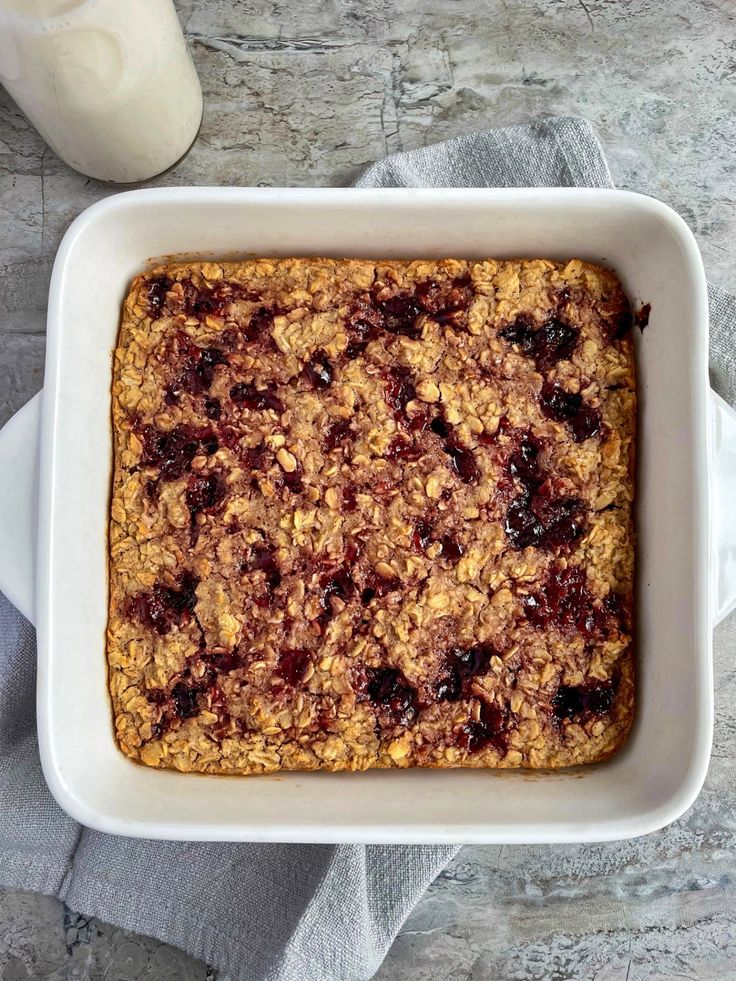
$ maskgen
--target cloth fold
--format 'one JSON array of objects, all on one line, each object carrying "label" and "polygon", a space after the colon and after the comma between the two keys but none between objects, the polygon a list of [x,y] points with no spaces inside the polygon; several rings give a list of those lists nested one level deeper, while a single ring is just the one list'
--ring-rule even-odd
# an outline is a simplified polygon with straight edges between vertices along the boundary
[{"label": "cloth fold", "polygon": [[[250,981],[349,981],[368,978],[376,971],[408,913],[457,850],[450,847],[245,844],[154,842],[112,837],[81,828],[58,808],[44,784],[38,757],[34,701],[35,641],[32,627],[0,595],[0,885],[55,894],[78,911],[176,945],[238,979]],[[370,167],[356,182],[356,187],[573,186],[611,187],[611,177],[595,132],[585,120],[549,117],[529,125],[479,133],[389,158]],[[736,300],[716,287],[710,287],[713,384],[730,403],[736,401],[736,357],[733,346]]]}]

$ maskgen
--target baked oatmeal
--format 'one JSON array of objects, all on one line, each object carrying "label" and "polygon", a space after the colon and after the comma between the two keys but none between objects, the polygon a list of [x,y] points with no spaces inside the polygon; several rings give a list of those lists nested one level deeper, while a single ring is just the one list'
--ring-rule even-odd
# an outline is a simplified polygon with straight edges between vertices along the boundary
[{"label": "baked oatmeal", "polygon": [[258,260],[165,265],[135,279],[125,302],[113,379],[114,466],[110,534],[109,678],[117,738],[125,754],[150,766],[233,774],[299,769],[357,770],[372,767],[559,767],[605,759],[623,744],[632,721],[634,705],[632,634],[633,535],[632,512],[636,399],[629,305],[613,273],[580,261],[376,261],[315,259]]}]

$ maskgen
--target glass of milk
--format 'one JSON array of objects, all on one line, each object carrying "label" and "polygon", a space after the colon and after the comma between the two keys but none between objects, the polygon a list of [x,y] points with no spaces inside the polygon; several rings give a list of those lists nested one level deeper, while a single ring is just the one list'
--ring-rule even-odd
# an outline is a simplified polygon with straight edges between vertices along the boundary
[{"label": "glass of milk", "polygon": [[186,153],[198,133],[202,114],[202,91],[171,0],[0,0],[0,81],[52,150],[67,164],[86,175],[107,182],[134,182],[148,179],[167,169]]}]

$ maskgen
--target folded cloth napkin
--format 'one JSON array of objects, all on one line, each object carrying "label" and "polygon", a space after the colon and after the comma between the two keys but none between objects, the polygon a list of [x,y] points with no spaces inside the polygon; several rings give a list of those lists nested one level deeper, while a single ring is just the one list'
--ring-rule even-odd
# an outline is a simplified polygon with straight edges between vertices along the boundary
[{"label": "folded cloth napkin", "polygon": [[[81,828],[58,808],[46,789],[39,765],[34,716],[35,643],[33,629],[0,595],[0,885],[57,894],[73,909],[177,945],[237,979],[283,981],[367,979],[376,971],[406,916],[429,884],[456,852],[451,847],[290,845],[154,842],[111,837]],[[371,167],[356,183],[360,187],[553,186],[613,186],[602,151],[590,124],[578,119],[552,118],[529,125],[477,134],[389,158]],[[732,344],[736,300],[721,291],[711,290],[713,381],[727,400],[736,401],[736,365]]]}]

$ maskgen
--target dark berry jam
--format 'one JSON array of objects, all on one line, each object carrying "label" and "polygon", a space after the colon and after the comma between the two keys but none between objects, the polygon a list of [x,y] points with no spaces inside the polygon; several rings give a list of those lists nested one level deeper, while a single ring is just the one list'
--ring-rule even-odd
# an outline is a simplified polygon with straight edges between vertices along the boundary
[{"label": "dark berry jam", "polygon": [[346,512],[351,513],[355,511],[357,507],[357,491],[355,487],[351,485],[347,485],[342,489],[343,507]]},{"label": "dark berry jam", "polygon": [[539,327],[535,327],[527,319],[520,317],[516,322],[499,331],[499,335],[513,345],[518,346],[524,355],[532,359],[540,372],[546,372],[561,360],[566,360],[570,358],[577,344],[579,333],[577,328],[556,318],[551,318]]},{"label": "dark berry jam", "polygon": [[539,492],[547,478],[539,462],[542,444],[531,432],[525,432],[509,457],[508,466],[509,474],[522,485],[523,490],[509,505],[503,527],[511,546],[516,549],[522,549],[530,546],[546,549],[558,548],[572,544],[582,535],[585,529],[587,508],[581,499],[573,497],[550,498]]},{"label": "dark berry jam", "polygon": [[351,599],[355,592],[356,588],[349,569],[344,566],[334,571],[324,574],[320,579],[321,591],[319,595],[319,600],[322,611],[318,619],[321,624],[326,625],[335,613],[331,601],[334,596],[346,603]]},{"label": "dark berry jam", "polygon": [[200,288],[191,279],[182,280],[184,303],[184,311],[187,316],[203,319],[207,316],[225,317],[232,303],[239,300],[257,301],[261,296],[255,291],[246,290],[238,284],[221,281],[211,288]]},{"label": "dark berry jam", "polygon": [[383,329],[391,333],[416,339],[420,333],[420,326],[417,319],[422,315],[423,310],[414,294],[407,292],[400,292],[385,298],[381,298],[386,288],[377,284],[372,291],[372,299],[374,304],[381,313],[383,322]]},{"label": "dark berry jam", "polygon": [[334,374],[334,368],[322,349],[315,351],[311,358],[305,365],[303,370],[305,375],[313,387],[318,390],[323,390],[329,387],[332,382]]},{"label": "dark berry jam", "polygon": [[301,469],[298,465],[295,470],[291,472],[282,471],[281,478],[284,485],[291,493],[296,494],[302,493],[304,489],[303,474]]},{"label": "dark berry jam", "polygon": [[567,392],[558,385],[546,382],[543,386],[540,398],[540,404],[543,414],[548,418],[567,424],[575,442],[582,442],[600,433],[602,423],[599,411],[585,403],[580,394]]},{"label": "dark berry jam", "polygon": [[261,306],[250,317],[248,323],[243,329],[243,333],[247,341],[254,341],[259,339],[263,334],[269,334],[273,326],[274,317],[283,312],[280,309]]},{"label": "dark berry jam", "polygon": [[517,447],[510,455],[508,465],[509,473],[523,484],[527,490],[534,491],[544,480],[544,476],[540,468],[538,460],[543,444],[530,432],[526,432],[522,437]]},{"label": "dark berry jam", "polygon": [[516,549],[522,549],[531,546],[545,549],[558,548],[570,545],[583,535],[586,524],[586,506],[582,500],[574,497],[565,497],[548,499],[524,494],[514,499],[508,508],[504,526],[507,537],[512,547]]},{"label": "dark berry jam", "polygon": [[423,454],[423,450],[419,445],[406,438],[397,435],[391,442],[385,453],[385,458],[389,460],[394,460],[417,461]]},{"label": "dark berry jam", "polygon": [[354,439],[354,433],[348,420],[339,420],[330,424],[327,429],[325,434],[324,443],[326,451],[329,452],[339,447],[344,447]]},{"label": "dark berry jam", "polygon": [[179,370],[167,389],[167,402],[175,404],[183,391],[196,396],[208,391],[214,379],[216,365],[228,364],[226,355],[221,349],[213,347],[199,348],[184,331],[179,331],[176,336],[176,362]]},{"label": "dark berry jam", "polygon": [[251,546],[249,558],[242,566],[242,571],[258,571],[264,574],[266,585],[270,592],[274,590],[281,584],[282,575],[275,557],[275,549],[268,543],[258,543]]},{"label": "dark berry jam", "polygon": [[596,717],[600,717],[609,713],[615,700],[616,686],[613,680],[607,681],[590,681],[578,686],[561,686],[552,700],[552,711],[557,720],[568,719],[583,715],[590,715]]},{"label": "dark berry jam", "polygon": [[173,285],[173,281],[165,276],[160,276],[151,280],[148,285],[147,294],[148,308],[149,316],[153,319],[158,319],[164,307],[166,299],[166,295]]},{"label": "dark berry jam", "polygon": [[282,679],[289,685],[295,687],[303,681],[306,670],[310,662],[310,652],[300,649],[285,649],[280,652],[277,668],[277,672]]},{"label": "dark berry jam", "polygon": [[279,414],[283,413],[284,409],[283,404],[276,394],[276,386],[270,386],[265,389],[257,389],[254,384],[240,382],[232,386],[230,390],[230,397],[236,405],[255,410],[271,410]]},{"label": "dark berry jam", "polygon": [[472,451],[461,445],[453,438],[449,438],[446,442],[445,452],[449,455],[451,462],[452,468],[462,482],[467,483],[476,482],[481,474]]},{"label": "dark berry jam", "polygon": [[436,696],[438,700],[452,701],[470,697],[472,680],[477,676],[487,672],[491,657],[495,654],[494,648],[488,644],[479,644],[469,648],[451,648],[445,655],[446,665],[444,675],[436,687]]},{"label": "dark berry jam", "polygon": [[[270,462],[270,454],[264,442],[259,444],[254,447],[249,447],[245,450],[243,455],[244,463],[250,471],[255,473],[262,472],[268,469]],[[239,433],[235,434],[240,437]]]},{"label": "dark berry jam", "polygon": [[401,581],[396,577],[383,577],[371,571],[366,578],[365,585],[361,593],[361,600],[364,605],[368,604],[376,597],[380,598],[401,588]]},{"label": "dark berry jam", "polygon": [[245,658],[236,650],[227,652],[227,651],[214,652],[203,651],[201,655],[202,660],[208,664],[219,674],[226,674],[245,666]]},{"label": "dark berry jam", "polygon": [[140,594],[131,601],[130,613],[146,626],[154,630],[160,635],[166,634],[175,625],[184,625],[190,620],[196,604],[196,591],[199,581],[190,571],[184,571],[175,587],[169,586],[162,583],[156,583],[150,593]]},{"label": "dark berry jam", "polygon": [[452,431],[452,424],[448,423],[442,414],[440,414],[434,418],[430,424],[430,430],[442,439],[447,439]]},{"label": "dark berry jam", "polygon": [[615,314],[604,328],[603,333],[608,335],[608,341],[621,340],[631,333],[633,325],[633,316],[628,308]]},{"label": "dark berry jam", "polygon": [[406,410],[408,403],[416,398],[416,391],[411,372],[403,366],[395,366],[384,371],[385,391],[385,400],[391,408],[396,419],[402,423],[406,423],[407,415]]},{"label": "dark berry jam", "polygon": [[348,342],[345,353],[346,357],[351,360],[363,353],[369,342],[377,339],[380,335],[382,324],[382,318],[380,313],[369,301],[362,299],[358,299],[349,311],[346,322],[346,326],[348,334]]},{"label": "dark berry jam", "polygon": [[410,685],[404,675],[397,669],[384,667],[376,668],[366,668],[367,682],[366,692],[370,701],[388,714],[392,722],[399,725],[408,725],[416,716],[418,709],[415,689]]},{"label": "dark berry jam", "polygon": [[416,295],[420,306],[432,319],[439,323],[449,323],[453,325],[458,325],[460,318],[460,314],[466,311],[473,296],[472,281],[469,274],[444,282],[428,280],[418,284],[416,288]]},{"label": "dark berry jam", "polygon": [[499,421],[497,428],[493,433],[483,432],[478,437],[478,441],[484,445],[497,445],[499,437],[509,429],[509,421],[507,415],[504,414]]},{"label": "dark berry jam", "polygon": [[479,751],[492,746],[501,753],[505,753],[507,746],[507,713],[495,706],[482,701],[479,721],[471,720],[463,725],[458,733],[457,740],[458,744],[472,753]]},{"label": "dark berry jam", "polygon": [[432,539],[432,535],[433,527],[429,520],[421,518],[415,523],[412,539],[412,543],[416,551],[425,551],[429,545]]},{"label": "dark berry jam", "polygon": [[455,566],[465,552],[465,547],[456,539],[447,533],[440,540],[442,557]]},{"label": "dark berry jam", "polygon": [[586,571],[575,565],[562,569],[555,567],[549,570],[541,590],[524,597],[522,605],[527,618],[535,627],[546,630],[553,626],[563,630],[576,630],[588,638],[605,633],[610,622],[616,619],[616,614],[612,613],[604,605],[598,606],[588,588]]},{"label": "dark berry jam", "polygon": [[196,685],[188,685],[183,682],[178,682],[172,687],[171,696],[176,714],[182,719],[187,719],[196,716],[199,712],[198,697],[201,693],[200,687]]},{"label": "dark berry jam", "polygon": [[214,510],[224,499],[226,495],[226,484],[220,473],[215,472],[207,475],[191,475],[188,482],[186,493],[186,501],[193,518],[199,513]]},{"label": "dark berry jam", "polygon": [[204,407],[206,416],[213,421],[217,421],[221,418],[222,410],[220,400],[216,398],[209,398],[205,400]]},{"label": "dark berry jam", "polygon": [[203,453],[210,455],[218,450],[218,440],[211,431],[195,429],[185,425],[180,425],[168,432],[163,432],[150,425],[137,427],[136,432],[143,445],[142,464],[159,468],[159,478],[164,481],[174,481],[190,470],[193,457]]}]

